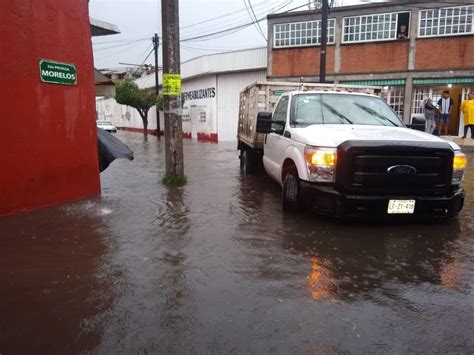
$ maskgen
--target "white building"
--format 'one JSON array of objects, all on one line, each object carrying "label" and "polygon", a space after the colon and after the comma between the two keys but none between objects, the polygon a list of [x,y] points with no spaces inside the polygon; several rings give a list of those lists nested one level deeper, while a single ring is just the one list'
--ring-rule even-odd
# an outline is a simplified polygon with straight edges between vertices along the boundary
[{"label": "white building", "polygon": [[[263,47],[202,56],[182,63],[181,68],[183,98],[185,99],[183,110],[183,137],[206,141],[235,141],[237,133],[239,100],[239,94],[242,89],[257,81],[266,81],[267,59],[267,48]],[[143,126],[141,118],[135,109],[117,104],[114,99],[105,97],[97,100],[97,109],[98,119],[105,119],[109,120],[118,127],[126,130],[143,131]],[[137,85],[142,88],[153,88],[155,80],[153,74],[136,80]],[[152,107],[148,117],[150,133],[156,133],[156,112]],[[163,130],[163,116],[159,126]],[[160,83],[162,82],[160,73]]]}]

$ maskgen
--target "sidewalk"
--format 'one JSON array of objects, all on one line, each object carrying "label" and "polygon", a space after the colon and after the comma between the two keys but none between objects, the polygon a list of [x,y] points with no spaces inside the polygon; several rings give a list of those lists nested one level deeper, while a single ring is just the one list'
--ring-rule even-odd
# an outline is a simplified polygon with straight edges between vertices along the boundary
[{"label": "sidewalk", "polygon": [[474,150],[474,139],[470,138],[462,139],[461,137],[453,136],[442,136],[440,137],[446,140],[452,141],[459,145],[465,150],[470,150],[468,151]]}]

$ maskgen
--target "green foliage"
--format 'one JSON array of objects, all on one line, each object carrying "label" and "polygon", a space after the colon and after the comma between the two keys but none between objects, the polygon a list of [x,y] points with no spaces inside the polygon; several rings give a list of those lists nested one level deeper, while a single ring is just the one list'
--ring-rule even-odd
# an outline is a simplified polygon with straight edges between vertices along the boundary
[{"label": "green foliage", "polygon": [[126,79],[116,84],[116,94],[115,98],[118,103],[130,106],[138,110],[142,118],[146,118],[148,113],[149,109],[155,105],[156,101],[156,95],[151,91],[147,89],[140,89],[132,79]]},{"label": "green foliage", "polygon": [[166,175],[161,179],[162,184],[168,187],[179,187],[183,186],[187,184],[187,178],[185,175],[181,176],[174,176]]},{"label": "green foliage", "polygon": [[157,97],[156,102],[156,106],[159,111],[163,111],[164,99],[162,95],[161,95]]}]

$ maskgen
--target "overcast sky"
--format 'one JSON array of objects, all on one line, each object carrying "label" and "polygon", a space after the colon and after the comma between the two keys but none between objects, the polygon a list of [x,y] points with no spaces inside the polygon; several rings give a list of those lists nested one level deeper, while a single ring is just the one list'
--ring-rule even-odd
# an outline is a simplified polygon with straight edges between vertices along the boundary
[{"label": "overcast sky", "polygon": [[[121,32],[120,34],[95,38],[93,39],[95,64],[96,68],[107,68],[121,66],[119,62],[142,64],[152,48],[151,38],[156,31],[161,38],[161,9],[160,0],[89,0],[90,17],[116,24]],[[251,21],[243,0],[179,0],[180,12],[181,40],[194,37],[241,25]],[[252,47],[266,46],[266,41],[254,25],[228,35],[211,39],[205,38],[181,43],[181,57],[182,61],[206,54]],[[272,12],[282,12],[307,4],[309,0],[250,0],[257,18],[261,18]],[[342,0],[345,5],[359,3],[361,0]],[[267,35],[266,22],[262,20],[261,24],[263,35]],[[144,63],[154,64],[153,54]],[[308,9],[305,5],[301,10]],[[161,52],[159,62],[161,66]]]}]

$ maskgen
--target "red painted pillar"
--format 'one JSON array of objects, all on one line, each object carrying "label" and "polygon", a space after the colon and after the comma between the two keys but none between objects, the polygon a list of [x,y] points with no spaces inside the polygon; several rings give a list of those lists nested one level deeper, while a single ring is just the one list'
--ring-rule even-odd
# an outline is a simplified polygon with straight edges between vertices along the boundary
[{"label": "red painted pillar", "polygon": [[[0,13],[0,109],[0,216],[50,205],[100,194],[97,141],[95,122],[95,95],[91,39],[87,0],[3,0]],[[77,82],[74,86],[45,83],[40,80],[40,67],[38,62],[43,59],[76,65]]]}]

